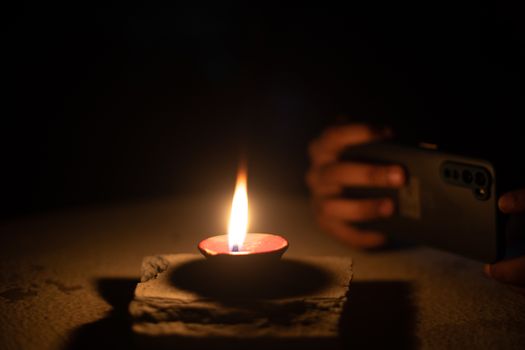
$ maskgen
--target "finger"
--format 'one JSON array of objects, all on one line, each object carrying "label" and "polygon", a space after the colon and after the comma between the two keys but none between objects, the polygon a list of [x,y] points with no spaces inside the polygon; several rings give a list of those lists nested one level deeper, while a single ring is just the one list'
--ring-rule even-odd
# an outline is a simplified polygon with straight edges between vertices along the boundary
[{"label": "finger", "polygon": [[312,166],[317,167],[321,166],[337,161],[338,156],[338,152],[331,152],[323,148],[319,140],[316,140],[309,144],[309,151],[310,159]]},{"label": "finger", "polygon": [[333,127],[326,129],[320,137],[310,144],[309,151],[310,157],[313,165],[320,165],[335,161],[339,152],[349,146],[376,141],[389,137],[391,131],[387,129],[383,130],[379,130],[366,124],[349,124],[349,125]]},{"label": "finger", "polygon": [[499,262],[491,265],[485,265],[485,272],[488,276],[500,281],[504,283],[507,283],[519,286],[525,286],[525,256],[513,259]]},{"label": "finger", "polygon": [[498,205],[500,209],[503,213],[510,214],[525,212],[525,189],[520,189],[506,193],[499,198]]},{"label": "finger", "polygon": [[345,162],[326,166],[319,173],[317,182],[320,183],[344,186],[375,187],[399,187],[403,185],[405,181],[405,175],[402,167],[397,165],[383,166],[373,165],[361,163]]},{"label": "finger", "polygon": [[305,179],[307,185],[312,193],[313,197],[322,197],[335,196],[341,194],[343,188],[339,185],[319,181],[319,170],[310,170],[306,175]]},{"label": "finger", "polygon": [[394,205],[391,199],[385,198],[383,199],[363,199],[357,200],[329,199],[323,200],[318,202],[318,211],[319,215],[331,218],[337,220],[358,222],[376,219],[379,218],[390,217],[394,211]]},{"label": "finger", "polygon": [[358,248],[367,248],[367,249],[380,247],[386,243],[386,237],[380,232],[359,230],[350,226],[342,221],[324,218],[319,218],[318,221],[321,228],[329,234],[350,246]]},{"label": "finger", "polygon": [[321,136],[320,141],[325,150],[328,151],[337,152],[348,146],[351,146],[376,141],[385,138],[391,132],[374,128],[367,124],[350,124],[348,125],[332,127],[326,129]]},{"label": "finger", "polygon": [[343,190],[342,187],[334,185],[319,185],[311,189],[312,195],[317,198],[321,197],[322,198],[333,197],[337,196],[341,194]]},{"label": "finger", "polygon": [[317,146],[310,146],[310,165],[312,169],[314,169],[318,170],[327,165],[332,163],[336,163],[339,159],[338,158],[338,154],[321,151],[312,150]]}]

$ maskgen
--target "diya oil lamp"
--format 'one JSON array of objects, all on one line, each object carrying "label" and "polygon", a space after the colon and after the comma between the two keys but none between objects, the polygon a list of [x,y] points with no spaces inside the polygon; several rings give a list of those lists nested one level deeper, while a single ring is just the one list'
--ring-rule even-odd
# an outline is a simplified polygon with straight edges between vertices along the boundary
[{"label": "diya oil lamp", "polygon": [[245,262],[249,260],[268,261],[278,260],[288,248],[288,241],[283,237],[279,235],[266,233],[247,233],[248,227],[248,205],[247,182],[247,172],[245,167],[241,166],[238,173],[232,204],[227,235],[212,236],[200,242],[198,247],[202,254],[209,260],[218,260],[231,262],[236,261],[240,261]]}]

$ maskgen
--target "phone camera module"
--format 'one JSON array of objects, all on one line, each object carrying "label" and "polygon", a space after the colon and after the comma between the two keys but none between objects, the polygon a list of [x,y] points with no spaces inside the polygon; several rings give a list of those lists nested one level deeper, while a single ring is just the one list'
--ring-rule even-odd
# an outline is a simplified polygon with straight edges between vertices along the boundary
[{"label": "phone camera module", "polygon": [[471,171],[467,170],[463,170],[462,174],[462,178],[463,182],[467,184],[471,184],[473,180],[473,176]]},{"label": "phone camera module", "polygon": [[484,167],[472,164],[464,163],[457,163],[450,161],[445,161],[440,167],[440,176],[441,180],[450,185],[461,187],[469,191],[479,200],[485,200],[491,197],[491,184],[492,180],[490,172]]}]

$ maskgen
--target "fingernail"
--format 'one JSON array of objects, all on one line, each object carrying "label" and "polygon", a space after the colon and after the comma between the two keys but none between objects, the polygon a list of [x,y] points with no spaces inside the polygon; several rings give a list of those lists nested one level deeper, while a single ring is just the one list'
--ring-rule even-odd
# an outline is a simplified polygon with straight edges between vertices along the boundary
[{"label": "fingernail", "polygon": [[485,264],[483,269],[484,273],[487,277],[492,278],[491,267],[491,265],[487,264]]},{"label": "fingernail", "polygon": [[514,206],[514,200],[513,196],[509,194],[506,194],[499,198],[499,202],[498,204],[502,212],[511,212]]},{"label": "fingernail", "polygon": [[379,206],[379,212],[381,216],[388,217],[392,215],[394,210],[394,207],[392,201],[388,200],[385,200],[381,202]]},{"label": "fingernail", "polygon": [[389,172],[388,177],[389,182],[393,185],[402,185],[404,181],[404,175],[401,169],[397,168],[394,168]]}]

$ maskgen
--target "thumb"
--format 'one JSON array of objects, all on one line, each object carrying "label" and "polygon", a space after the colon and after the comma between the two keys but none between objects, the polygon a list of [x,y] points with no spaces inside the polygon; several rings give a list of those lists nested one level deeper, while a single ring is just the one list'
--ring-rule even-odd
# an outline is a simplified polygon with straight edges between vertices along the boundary
[{"label": "thumb", "polygon": [[500,209],[503,213],[510,214],[525,212],[525,189],[520,189],[514,191],[508,192],[504,194],[500,197],[498,201],[498,205]]},{"label": "thumb", "polygon": [[525,255],[517,258],[509,260],[502,261],[491,265],[485,265],[484,271],[486,275],[494,279],[504,283],[512,284],[518,286],[525,286]]}]

